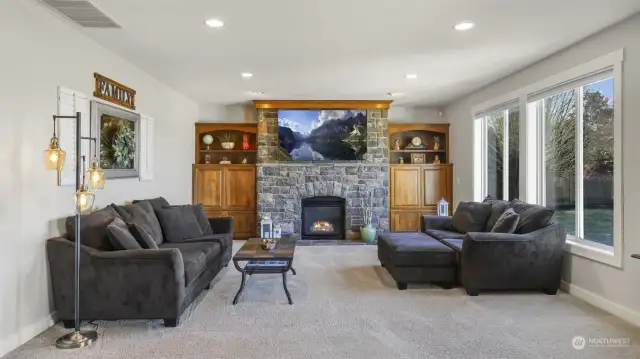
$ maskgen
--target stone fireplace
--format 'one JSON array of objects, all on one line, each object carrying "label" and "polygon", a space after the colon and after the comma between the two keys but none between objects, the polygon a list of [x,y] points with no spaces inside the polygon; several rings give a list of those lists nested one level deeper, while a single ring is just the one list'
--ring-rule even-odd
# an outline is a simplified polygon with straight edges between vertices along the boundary
[{"label": "stone fireplace", "polygon": [[345,199],[341,197],[333,196],[315,196],[313,197],[303,198],[301,201],[302,214],[301,215],[301,239],[345,239],[346,234]]},{"label": "stone fireplace", "polygon": [[[380,230],[387,231],[389,227],[389,182],[387,116],[388,110],[379,108],[367,108],[367,152],[363,161],[297,162],[279,160],[278,129],[278,110],[267,106],[267,108],[258,108],[257,189],[259,219],[269,215],[275,224],[281,224],[283,234],[293,234],[306,238],[310,238],[305,215],[303,228],[303,202],[314,197],[337,197],[344,200],[344,229],[337,234],[335,226],[331,234],[342,239],[359,230],[364,223],[364,199],[368,194],[372,194],[373,225]],[[317,228],[329,232],[329,227],[322,223]]]}]

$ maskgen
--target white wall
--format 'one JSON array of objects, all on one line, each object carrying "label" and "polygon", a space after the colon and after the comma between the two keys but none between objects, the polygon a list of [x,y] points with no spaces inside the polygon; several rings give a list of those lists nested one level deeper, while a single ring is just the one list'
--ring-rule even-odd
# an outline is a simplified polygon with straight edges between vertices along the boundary
[{"label": "white wall", "polygon": [[[257,112],[253,104],[247,104],[231,105],[201,104],[199,108],[199,122],[221,122],[244,123],[257,123]],[[396,123],[448,123],[447,119],[442,111],[434,108],[422,107],[394,106],[392,103],[388,116],[389,122]]]},{"label": "white wall", "polygon": [[470,145],[473,141],[473,119],[471,115],[471,107],[492,99],[622,48],[624,48],[622,108],[616,107],[616,111],[622,110],[623,128],[623,162],[624,204],[623,209],[624,257],[622,270],[580,257],[567,255],[565,265],[563,279],[570,284],[573,293],[640,325],[640,287],[637,282],[640,275],[640,261],[629,257],[633,253],[640,253],[640,210],[637,205],[640,201],[640,193],[637,189],[637,183],[640,183],[640,159],[637,155],[637,138],[640,133],[640,122],[637,118],[640,114],[640,91],[640,14],[629,19],[554,55],[524,70],[499,81],[449,105],[445,111],[451,124],[452,150],[452,160],[454,164],[454,202],[473,199],[473,158]]},{"label": "white wall", "polygon": [[67,87],[91,96],[93,91],[93,72],[98,72],[123,83],[137,90],[137,109],[155,118],[155,180],[148,182],[140,182],[134,179],[114,180],[107,182],[104,190],[97,193],[96,204],[122,203],[132,199],[163,195],[172,203],[189,203],[191,199],[191,164],[193,160],[193,124],[198,117],[198,105],[81,34],[77,26],[48,9],[37,1],[3,0],[0,5],[0,166],[2,173],[0,180],[0,306],[0,357],[50,326],[52,307],[49,292],[48,267],[45,252],[45,239],[59,234],[59,219],[73,213],[72,198],[73,187],[57,187],[55,172],[44,171],[43,153],[52,134],[52,116],[57,110],[56,90],[58,85]]}]

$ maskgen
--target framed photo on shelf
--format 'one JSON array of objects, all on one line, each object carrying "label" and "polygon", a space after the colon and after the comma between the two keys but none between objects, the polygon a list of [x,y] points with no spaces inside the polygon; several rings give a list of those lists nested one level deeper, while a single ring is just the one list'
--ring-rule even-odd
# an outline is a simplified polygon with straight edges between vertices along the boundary
[{"label": "framed photo on shelf", "polygon": [[424,164],[425,162],[425,154],[423,153],[412,153],[411,156],[411,163],[414,164]]}]

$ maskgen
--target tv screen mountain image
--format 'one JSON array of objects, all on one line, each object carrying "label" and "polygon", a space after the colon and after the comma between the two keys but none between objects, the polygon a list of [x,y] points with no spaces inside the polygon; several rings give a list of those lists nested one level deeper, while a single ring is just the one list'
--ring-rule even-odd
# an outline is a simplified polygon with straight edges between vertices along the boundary
[{"label": "tv screen mountain image", "polygon": [[364,155],[367,151],[367,115],[366,110],[350,110],[327,109],[323,110],[278,110],[278,120],[279,160],[307,161],[362,160]]}]

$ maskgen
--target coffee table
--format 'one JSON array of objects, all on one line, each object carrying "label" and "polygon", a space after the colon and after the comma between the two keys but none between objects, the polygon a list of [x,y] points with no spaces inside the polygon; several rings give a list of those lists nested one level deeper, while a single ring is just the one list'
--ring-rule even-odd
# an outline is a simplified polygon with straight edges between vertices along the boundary
[{"label": "coffee table", "polygon": [[[242,278],[240,287],[233,301],[233,305],[237,304],[238,300],[244,289],[247,275],[258,274],[282,274],[283,284],[284,290],[290,305],[293,304],[287,285],[287,281],[286,276],[289,270],[296,276],[295,270],[292,266],[296,243],[296,239],[292,238],[278,239],[275,249],[269,250],[262,249],[261,243],[262,239],[258,238],[252,238],[247,241],[233,257],[233,262],[236,269],[242,273]],[[240,266],[239,262],[247,262],[244,267]]]}]

